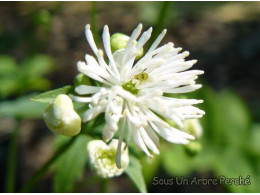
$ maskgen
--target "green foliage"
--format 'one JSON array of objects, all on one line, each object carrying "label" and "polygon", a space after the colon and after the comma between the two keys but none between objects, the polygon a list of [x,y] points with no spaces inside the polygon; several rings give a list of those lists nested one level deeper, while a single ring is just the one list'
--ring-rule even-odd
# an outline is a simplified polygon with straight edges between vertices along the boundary
[{"label": "green foliage", "polygon": [[22,97],[12,101],[4,101],[0,103],[0,117],[11,117],[24,119],[25,118],[31,118],[29,119],[36,118],[42,118],[42,115],[44,110],[46,106],[46,104],[40,104],[36,102],[34,102],[30,100],[31,96],[26,96]]},{"label": "green foliage", "polygon": [[157,173],[160,166],[160,156],[158,155],[156,155],[152,157],[154,158],[148,158],[147,156],[143,156],[142,160],[141,158],[142,170],[143,176],[145,180],[146,184],[147,185],[151,184],[153,178]]},{"label": "green foliage", "polygon": [[[202,147],[201,151],[196,156],[192,157],[187,155],[184,146],[164,144],[161,148],[162,153],[161,157],[162,164],[166,172],[174,176],[187,176],[195,171],[200,172],[205,172],[213,171],[217,177],[222,175],[228,178],[236,178],[241,175],[245,179],[249,174],[251,181],[251,185],[246,186],[242,185],[226,185],[227,189],[233,192],[255,192],[257,189],[257,183],[259,183],[258,172],[256,171],[258,165],[254,162],[258,153],[253,151],[257,151],[259,148],[259,140],[255,141],[260,133],[257,129],[257,125],[253,126],[255,130],[251,133],[251,118],[249,112],[243,102],[233,93],[229,91],[224,91],[217,93],[209,88],[205,87],[198,94],[197,98],[204,99],[203,108],[207,114],[202,118],[202,122],[204,129],[204,134],[201,141]],[[254,157],[250,156],[251,153]]]},{"label": "green foliage", "polygon": [[255,156],[259,158],[260,156],[260,140],[259,142],[260,138],[260,124],[254,124],[252,128],[252,129],[249,141],[249,148],[248,148],[250,153]]},{"label": "green foliage", "polygon": [[36,56],[26,58],[22,64],[19,66],[14,58],[6,55],[1,55],[0,58],[0,98],[5,98],[14,95],[20,95],[32,90],[37,91],[42,90],[46,90],[50,88],[50,81],[44,78],[44,74],[45,75],[51,72],[55,69],[54,64],[54,60],[50,57],[46,55],[34,55]]},{"label": "green foliage", "polygon": [[[70,192],[73,190],[75,181],[80,179],[83,175],[87,159],[86,144],[92,139],[88,136],[84,135],[78,135],[75,141],[65,153],[61,155],[61,156],[54,165],[55,172],[54,181],[54,187],[53,185],[54,192],[59,193],[66,192]],[[69,141],[71,139],[70,138],[63,136],[57,136],[55,147],[57,147]]]},{"label": "green foliage", "polygon": [[46,103],[48,103],[54,100],[55,97],[60,94],[68,94],[72,89],[72,87],[70,86],[64,86],[64,87],[48,91],[38,95],[32,98],[33,102],[34,101]]},{"label": "green foliage", "polygon": [[39,25],[45,26],[46,28],[49,27],[49,26],[51,22],[51,15],[49,11],[45,9],[44,9],[40,10],[41,11],[35,12],[32,16],[34,17],[32,17],[34,24],[38,26]]},{"label": "green foliage", "polygon": [[144,179],[142,173],[142,167],[139,161],[139,160],[134,157],[130,155],[130,162],[125,172],[130,178],[136,186],[140,192],[144,193],[148,192],[147,191]]}]

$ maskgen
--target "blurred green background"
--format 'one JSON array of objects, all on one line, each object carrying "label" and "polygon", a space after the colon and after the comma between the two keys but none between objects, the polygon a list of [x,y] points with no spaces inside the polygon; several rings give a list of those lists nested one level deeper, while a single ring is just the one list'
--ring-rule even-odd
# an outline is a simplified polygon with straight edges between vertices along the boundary
[{"label": "blurred green background", "polygon": [[[192,93],[190,97],[204,99],[204,103],[199,106],[207,112],[201,121],[204,129],[203,135],[200,141],[202,148],[196,156],[189,156],[184,146],[172,145],[161,140],[160,155],[151,160],[145,157],[141,159],[148,192],[260,192],[260,50],[260,2],[95,2],[0,2],[0,168],[0,192],[17,191],[40,166],[52,155],[54,138],[41,119],[45,105],[30,101],[31,97],[41,92],[72,84],[77,71],[76,62],[84,59],[84,55],[91,52],[85,39],[84,32],[85,24],[90,23],[100,37],[103,25],[108,24],[111,34],[118,32],[129,34],[140,22],[147,28],[153,25],[155,36],[164,28],[168,28],[168,32],[163,42],[173,41],[176,47],[181,47],[192,54],[187,58],[199,60],[194,68],[204,70],[205,73],[200,80],[204,87],[196,92]],[[222,175],[228,178],[246,177],[250,176],[251,185],[175,185],[153,185],[153,177],[169,179],[181,176],[192,179],[194,177],[218,178]],[[88,177],[94,173],[86,166],[76,178],[74,185],[67,191],[80,192],[99,192],[101,184]],[[123,176],[109,180],[108,192],[137,192],[136,188],[124,174]],[[33,192],[59,192],[58,188],[53,187],[53,173],[51,169],[34,188]]]}]

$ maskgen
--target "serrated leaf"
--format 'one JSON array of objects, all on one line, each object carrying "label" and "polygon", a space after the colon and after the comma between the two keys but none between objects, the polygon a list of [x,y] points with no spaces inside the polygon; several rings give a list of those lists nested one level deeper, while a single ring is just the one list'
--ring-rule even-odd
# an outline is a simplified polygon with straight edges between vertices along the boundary
[{"label": "serrated leaf", "polygon": [[[84,172],[85,166],[87,159],[86,144],[92,139],[88,136],[84,135],[79,135],[76,139],[75,141],[70,147],[58,160],[55,165],[56,172],[54,178],[54,192],[58,193],[67,192],[71,192],[73,189],[73,185],[76,180],[81,178]],[[69,138],[68,138],[64,136],[58,136],[59,139],[56,145],[69,141]]]},{"label": "serrated leaf", "polygon": [[140,192],[145,193],[147,192],[146,186],[142,172],[142,167],[139,161],[139,160],[132,156],[130,156],[130,162],[126,170],[126,173],[134,183]]},{"label": "serrated leaf", "polygon": [[30,100],[31,96],[26,96],[22,97],[12,101],[5,101],[0,103],[0,117],[4,117],[2,116],[9,117],[14,117],[23,119],[26,118],[41,118],[44,110],[46,106],[45,104],[41,104],[34,102]]},{"label": "serrated leaf", "polygon": [[31,99],[31,100],[39,102],[48,103],[54,100],[55,97],[60,94],[67,94],[71,91],[72,87],[73,86],[64,86],[64,87],[48,91],[36,96]]}]

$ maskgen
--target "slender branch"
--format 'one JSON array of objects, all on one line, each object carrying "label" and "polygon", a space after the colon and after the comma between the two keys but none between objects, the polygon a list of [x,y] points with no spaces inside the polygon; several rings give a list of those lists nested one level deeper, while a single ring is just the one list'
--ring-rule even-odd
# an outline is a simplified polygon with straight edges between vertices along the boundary
[{"label": "slender branch", "polygon": [[15,126],[12,133],[10,143],[9,142],[8,154],[6,163],[7,163],[6,177],[5,190],[8,193],[13,193],[15,192],[15,188],[16,170],[17,166],[16,165],[17,159],[16,161],[17,156],[17,152],[18,146],[17,148],[18,142],[18,123],[19,122],[15,121]]},{"label": "slender branch", "polygon": [[169,13],[170,7],[171,2],[169,1],[164,1],[164,3],[163,1],[159,12],[157,18],[154,29],[154,32],[149,42],[149,46],[153,45],[152,44],[158,36],[163,29],[164,26]]},{"label": "slender branch", "polygon": [[108,189],[109,179],[102,179],[101,182],[101,193],[107,193],[108,191]]},{"label": "slender branch", "polygon": [[96,3],[98,2],[92,1],[91,4],[91,27],[93,34],[94,39],[98,47],[100,43],[99,41],[98,30],[97,23],[98,25],[97,18],[97,8]]},{"label": "slender branch", "polygon": [[36,171],[26,184],[23,186],[20,192],[25,193],[25,192],[29,192],[33,187],[40,179],[46,172],[48,169],[61,155],[73,144],[77,137],[72,137],[70,141],[66,143],[58,149],[48,161],[44,164],[43,165],[38,171]]}]

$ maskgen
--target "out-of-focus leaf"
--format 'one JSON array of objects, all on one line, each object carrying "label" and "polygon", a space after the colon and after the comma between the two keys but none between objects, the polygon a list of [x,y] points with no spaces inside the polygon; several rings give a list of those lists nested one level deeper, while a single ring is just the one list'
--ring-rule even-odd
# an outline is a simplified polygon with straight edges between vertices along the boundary
[{"label": "out-of-focus leaf", "polygon": [[34,77],[41,76],[50,72],[55,68],[54,64],[54,60],[50,56],[44,55],[40,55],[40,54],[33,57],[27,58],[23,63],[21,69],[22,67],[22,70],[23,74]]},{"label": "out-of-focus leaf", "polygon": [[222,102],[221,107],[225,108],[225,110],[222,114],[222,118],[221,123],[223,124],[223,128],[222,130],[226,140],[230,145],[244,146],[249,137],[250,122],[250,118],[249,113],[243,102],[239,99],[239,97],[232,93],[228,91],[225,91],[220,94],[221,102]]},{"label": "out-of-focus leaf", "polygon": [[173,176],[180,175],[184,176],[189,174],[191,170],[190,161],[192,160],[185,152],[183,146],[179,145],[170,145],[166,144],[168,145],[163,146],[163,149],[161,149],[162,160],[161,160],[163,167],[168,174]]},{"label": "out-of-focus leaf", "polygon": [[26,118],[41,118],[44,110],[46,106],[46,104],[40,104],[36,102],[34,102],[30,100],[31,96],[25,96],[23,97],[22,97],[12,101],[5,101],[0,103],[0,117],[9,117]]},{"label": "out-of-focus leaf", "polygon": [[159,168],[160,162],[160,155],[155,155],[152,159],[148,158],[146,157],[148,156],[144,156],[141,161],[142,165],[142,170],[145,181],[147,185],[151,184],[151,182],[153,178],[156,174]]},{"label": "out-of-focus leaf", "polygon": [[46,92],[36,96],[31,99],[34,101],[48,103],[54,100],[55,97],[60,94],[67,94],[71,91],[72,87],[70,86],[64,86],[64,87],[52,90]]},{"label": "out-of-focus leaf", "polygon": [[229,145],[234,145],[241,146],[245,145],[247,139],[248,131],[250,124],[250,116],[248,111],[243,102],[234,94],[228,91],[224,91],[218,94],[209,88],[205,88],[203,91],[205,101],[203,105],[206,115],[202,118],[205,125],[204,137],[205,135],[207,139],[214,143],[212,143],[224,146],[228,144]]},{"label": "out-of-focus leaf", "polygon": [[[1,55],[0,58],[0,76],[6,75],[10,75],[17,73],[18,69],[15,59],[9,56],[5,55]],[[16,75],[12,75],[14,76]]]},{"label": "out-of-focus leaf", "polygon": [[[260,157],[260,124],[254,124],[251,131],[251,135],[249,141],[249,145],[250,153],[254,154],[255,155]],[[260,167],[259,170],[260,172]]]},{"label": "out-of-focus leaf", "polygon": [[17,91],[18,86],[19,86],[17,82],[17,79],[13,77],[4,77],[0,78],[0,97],[5,98],[12,94],[16,93]]},{"label": "out-of-focus leaf", "polygon": [[226,178],[239,178],[239,176],[241,176],[245,179],[248,175],[250,178],[251,184],[249,185],[238,185],[232,184],[234,185],[229,185],[227,184],[226,186],[230,191],[235,193],[238,192],[255,192],[256,189],[258,184],[256,182],[256,178],[254,172],[252,168],[252,165],[248,159],[242,152],[237,150],[237,148],[229,148],[228,150],[224,151],[224,153],[221,158],[222,158],[221,165],[220,163],[218,167],[217,165],[215,170],[219,176],[223,176]]},{"label": "out-of-focus leaf", "polygon": [[[79,135],[71,146],[58,160],[55,164],[55,170],[56,172],[54,178],[54,192],[60,193],[65,192],[71,192],[73,189],[73,185],[76,180],[81,178],[84,172],[85,166],[87,159],[86,147],[87,143],[92,139],[88,136],[84,135]],[[69,141],[69,138],[64,136],[58,136],[57,135],[58,139],[56,143],[56,146],[63,143]]]},{"label": "out-of-focus leaf", "polygon": [[148,192],[147,191],[145,183],[142,172],[142,167],[139,161],[135,157],[131,156],[130,157],[130,162],[126,170],[126,173],[134,183],[140,192],[144,193]]},{"label": "out-of-focus leaf", "polygon": [[51,86],[51,82],[48,80],[43,78],[35,77],[30,77],[32,78],[28,78],[28,80],[26,84],[27,84],[27,90],[33,90],[31,91],[38,90],[45,90],[50,88]]},{"label": "out-of-focus leaf", "polygon": [[51,20],[51,15],[48,10],[43,9],[43,10],[38,11],[34,16],[33,19],[35,24],[38,25],[48,26],[50,24]]}]

